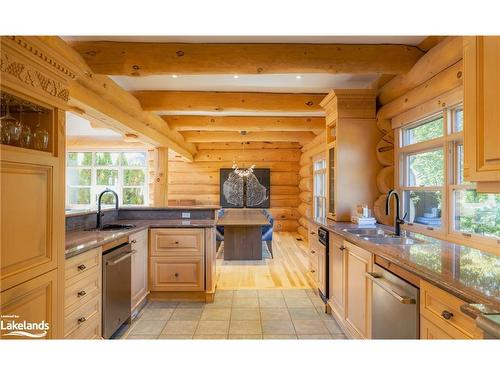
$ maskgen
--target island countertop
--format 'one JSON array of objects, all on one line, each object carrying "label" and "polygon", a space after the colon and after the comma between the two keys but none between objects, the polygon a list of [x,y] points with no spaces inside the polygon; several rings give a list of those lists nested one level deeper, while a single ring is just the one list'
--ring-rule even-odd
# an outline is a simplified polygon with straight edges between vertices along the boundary
[{"label": "island countertop", "polygon": [[[336,222],[329,220],[312,220],[315,224],[319,225],[340,236],[352,243],[365,249],[411,272],[424,280],[429,282],[470,303],[491,305],[500,310],[500,256],[477,249],[440,240],[427,236],[406,231],[406,236],[416,239],[417,243],[410,245],[398,245],[376,244],[343,230],[359,226],[349,222]],[[391,227],[376,225],[383,228],[391,230]]]},{"label": "island countertop", "polygon": [[215,219],[196,220],[166,219],[160,219],[158,220],[120,220],[112,222],[111,224],[131,224],[136,226],[134,228],[123,230],[104,231],[92,230],[76,230],[66,232],[65,253],[65,257],[69,258],[82,253],[96,247],[101,246],[114,241],[125,236],[128,236],[139,231],[150,228],[205,228],[215,226]]}]

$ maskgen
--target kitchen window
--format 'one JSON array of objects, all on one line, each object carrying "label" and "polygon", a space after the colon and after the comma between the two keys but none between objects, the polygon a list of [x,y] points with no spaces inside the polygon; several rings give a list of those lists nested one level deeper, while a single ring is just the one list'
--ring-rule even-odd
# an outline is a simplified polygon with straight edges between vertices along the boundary
[{"label": "kitchen window", "polygon": [[399,146],[397,151],[399,162],[398,174],[399,188],[403,195],[403,210],[408,213],[406,229],[471,245],[497,246],[500,238],[500,194],[477,193],[475,184],[467,182],[463,174],[464,153],[463,138],[463,107],[459,105],[447,108],[424,119],[420,119],[399,129]]},{"label": "kitchen window", "polygon": [[326,159],[322,157],[314,161],[313,166],[313,188],[314,196],[313,194],[314,217],[317,218],[326,218]]},{"label": "kitchen window", "polygon": [[[67,153],[66,202],[67,209],[88,209],[96,207],[98,194],[108,187],[117,192],[119,199],[119,204],[124,206],[145,205],[148,194],[147,174],[147,153],[142,151],[72,151]],[[114,205],[114,197],[110,194],[105,194],[102,200],[103,205]]]}]

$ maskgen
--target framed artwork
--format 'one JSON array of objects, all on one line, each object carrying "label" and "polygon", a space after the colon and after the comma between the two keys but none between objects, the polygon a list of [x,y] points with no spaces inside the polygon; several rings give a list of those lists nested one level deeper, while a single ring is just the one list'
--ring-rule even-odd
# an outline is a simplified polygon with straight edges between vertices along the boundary
[{"label": "framed artwork", "polygon": [[243,177],[235,173],[232,168],[220,168],[220,203],[223,208],[241,208],[245,207],[252,208],[270,208],[270,169],[266,168],[259,168],[253,169],[253,173]]}]

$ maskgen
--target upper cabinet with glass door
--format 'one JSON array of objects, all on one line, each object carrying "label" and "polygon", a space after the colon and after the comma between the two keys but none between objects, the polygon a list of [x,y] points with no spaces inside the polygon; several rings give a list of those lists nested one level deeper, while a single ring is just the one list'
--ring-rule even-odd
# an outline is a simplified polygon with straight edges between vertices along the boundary
[{"label": "upper cabinet with glass door", "polygon": [[478,189],[493,192],[500,192],[500,149],[499,145],[500,135],[500,37],[487,36],[489,37],[464,37],[464,66],[465,70],[464,85],[464,97],[465,149],[464,172],[467,179],[474,182],[478,182]]}]

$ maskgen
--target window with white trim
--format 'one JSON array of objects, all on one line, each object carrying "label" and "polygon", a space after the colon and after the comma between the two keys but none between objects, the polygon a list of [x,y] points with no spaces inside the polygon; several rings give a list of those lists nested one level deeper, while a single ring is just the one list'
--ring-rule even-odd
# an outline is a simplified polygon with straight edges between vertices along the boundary
[{"label": "window with white trim", "polygon": [[[120,206],[147,205],[148,189],[147,178],[148,174],[147,165],[147,151],[69,151],[66,157],[66,209],[86,209],[95,208],[97,204],[97,197],[104,189],[109,188],[117,192]],[[103,206],[114,205],[114,196],[107,193],[102,200]]]},{"label": "window with white trim", "polygon": [[313,195],[314,217],[317,218],[326,218],[326,160],[324,157],[320,159],[313,162]]},{"label": "window with white trim", "polygon": [[457,105],[443,110],[431,116],[421,119],[399,129],[399,188],[403,195],[404,211],[408,213],[407,221],[410,225],[409,229],[430,234],[434,233],[439,237],[457,239],[473,244],[496,245],[500,235],[500,194],[477,193],[475,184],[465,180],[463,173],[464,148],[463,143],[463,106]]}]

